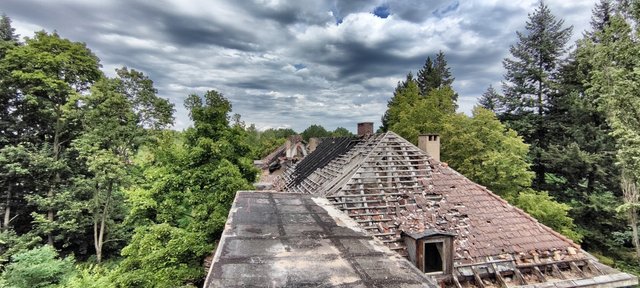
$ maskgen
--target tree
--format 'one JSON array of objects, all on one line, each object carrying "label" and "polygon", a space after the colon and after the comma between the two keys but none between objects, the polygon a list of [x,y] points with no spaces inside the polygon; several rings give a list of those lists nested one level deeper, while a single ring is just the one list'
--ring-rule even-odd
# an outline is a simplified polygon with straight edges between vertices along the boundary
[{"label": "tree", "polygon": [[347,129],[343,127],[337,127],[331,134],[332,137],[352,137],[355,135],[352,133]]},{"label": "tree", "polygon": [[[6,83],[8,81],[0,81],[0,147],[9,144],[17,144],[15,140],[16,136],[15,125],[19,119],[16,115],[16,91]],[[0,61],[4,58],[8,51],[17,47],[18,45],[17,38],[18,36],[14,33],[15,29],[11,25],[11,19],[4,14],[0,20]],[[10,72],[5,69],[0,69],[0,79],[8,79]]]},{"label": "tree", "polygon": [[209,254],[213,248],[212,242],[203,244],[204,239],[207,239],[205,234],[201,232],[191,232],[165,223],[139,227],[130,243],[121,253],[125,258],[112,276],[117,287],[182,287],[187,283],[193,283],[203,276],[204,270],[201,266],[203,255]]},{"label": "tree", "polygon": [[[598,107],[605,113],[607,122],[612,128],[611,134],[616,140],[616,153],[617,163],[622,171],[621,183],[625,204],[620,206],[620,210],[625,210],[628,214],[629,223],[632,227],[632,232],[635,246],[637,247],[638,232],[636,228],[637,217],[635,209],[637,204],[636,185],[640,178],[640,127],[640,112],[640,94],[640,60],[638,56],[640,52],[637,41],[638,31],[633,29],[626,18],[628,14],[634,17],[640,16],[633,13],[640,10],[622,10],[612,17],[603,31],[596,33],[596,37],[599,41],[584,41],[585,47],[592,55],[590,64],[595,68],[590,73],[588,93],[599,95],[601,105]],[[634,8],[639,7],[637,2]],[[633,19],[632,23],[638,19]]]},{"label": "tree", "polygon": [[427,97],[420,97],[417,84],[413,81],[404,89],[402,89],[394,96],[396,105],[391,107],[387,110],[390,122],[389,130],[393,131],[413,143],[417,143],[417,139],[420,134],[437,132],[442,130],[442,126],[445,118],[455,112],[455,104],[452,97],[455,93],[450,87],[446,87],[432,90]]},{"label": "tree", "polygon": [[585,32],[585,37],[591,39],[592,41],[599,42],[596,34],[605,30],[605,29],[609,24],[611,19],[615,13],[614,6],[611,2],[611,0],[600,0],[595,6],[592,10],[592,14],[590,23],[591,27],[590,31]]},{"label": "tree", "polygon": [[526,190],[530,187],[533,175],[530,170],[530,164],[527,160],[528,145],[512,130],[507,128],[498,120],[493,112],[480,107],[474,107],[472,118],[461,113],[447,117],[442,130],[440,130],[442,145],[442,159],[455,169],[472,180],[487,187],[499,195],[508,199],[512,199],[521,192]]},{"label": "tree", "polygon": [[501,95],[494,89],[491,84],[487,89],[481,96],[478,102],[478,104],[482,107],[495,113],[502,112],[502,102],[503,100]]},{"label": "tree", "polygon": [[87,172],[85,177],[79,176],[74,179],[78,195],[88,195],[86,204],[91,218],[95,252],[98,264],[103,258],[103,246],[110,241],[123,241],[112,237],[117,224],[123,220],[125,213],[123,192],[129,187],[134,179],[134,167],[131,157],[143,143],[148,142],[149,132],[146,128],[157,130],[166,127],[172,123],[173,105],[166,100],[156,96],[151,80],[142,73],[132,69],[123,68],[116,70],[118,78],[112,79],[102,79],[94,84],[89,95],[81,97],[82,105],[81,118],[83,133],[73,141],[73,146],[80,159],[84,160]]},{"label": "tree", "polygon": [[640,194],[638,191],[636,184],[636,180],[632,177],[623,174],[621,181],[622,190],[625,204],[619,207],[618,210],[625,212],[627,214],[629,225],[631,226],[632,232],[633,245],[635,246],[636,257],[640,258],[640,238],[638,234],[638,207],[640,207]]},{"label": "tree", "polygon": [[18,131],[22,140],[48,147],[53,160],[62,163],[49,181],[49,189],[46,194],[33,198],[40,211],[34,215],[37,226],[41,233],[48,235],[48,243],[53,244],[55,231],[61,229],[61,223],[56,223],[55,215],[58,208],[64,204],[57,196],[69,182],[64,171],[71,167],[65,158],[65,151],[78,131],[77,122],[70,116],[77,107],[70,100],[73,96],[86,92],[92,83],[103,76],[99,66],[98,58],[83,44],[60,38],[57,34],[49,34],[43,31],[36,33],[34,38],[27,38],[25,45],[10,50],[0,63],[0,70],[8,71],[7,85],[18,92],[18,109],[21,113]]},{"label": "tree", "polygon": [[253,149],[253,159],[261,159],[271,153],[285,142],[291,135],[298,135],[295,131],[289,128],[267,129],[263,131],[258,131],[253,123],[245,129],[248,135],[248,143]]},{"label": "tree", "polygon": [[[409,72],[406,77],[405,81],[399,81],[396,87],[392,98],[388,101],[387,105],[387,109],[381,119],[382,125],[379,129],[383,132],[388,131],[392,123],[396,123],[398,119],[399,106],[406,104],[405,102],[409,101],[409,99],[405,99],[401,94],[411,85],[415,84],[417,88],[417,84],[413,77],[413,73]],[[412,100],[417,100],[417,96],[416,98]]]},{"label": "tree", "polygon": [[137,226],[131,242],[122,251],[124,258],[117,273],[119,285],[124,287],[139,286],[174,287],[199,281],[205,272],[202,267],[203,259],[213,250],[213,244],[223,230],[236,191],[250,189],[257,176],[257,169],[253,167],[248,139],[244,128],[230,124],[228,115],[231,110],[231,103],[221,94],[215,91],[207,91],[204,96],[190,95],[185,102],[195,125],[182,132],[184,139],[177,141],[173,132],[163,132],[153,149],[153,157],[145,166],[145,183],[127,192],[132,209],[127,218],[128,225]]},{"label": "tree", "polygon": [[35,149],[31,146],[26,144],[19,144],[17,145],[8,145],[0,149],[0,184],[4,189],[3,194],[3,202],[0,206],[3,211],[3,220],[0,226],[4,232],[10,229],[14,220],[22,218],[27,218],[29,210],[25,209],[27,197],[35,194],[39,191],[43,191],[47,189],[45,179],[51,176],[51,171],[57,171],[56,162],[44,151]]},{"label": "tree", "polygon": [[583,236],[578,232],[575,231],[576,226],[573,222],[573,220],[568,214],[571,208],[569,205],[557,202],[546,192],[541,192],[530,190],[519,194],[513,202],[518,207],[522,209],[542,223],[577,242],[580,242]]},{"label": "tree", "polygon": [[18,40],[19,35],[15,34],[15,29],[12,27],[11,22],[12,22],[10,18],[5,14],[3,14],[0,19],[0,40],[2,41],[13,42],[17,42]]},{"label": "tree", "polygon": [[166,128],[173,123],[173,117],[174,107],[168,100],[156,96],[157,91],[153,86],[153,81],[141,72],[134,69],[129,69],[125,66],[120,69],[116,69],[119,82],[116,91],[124,95],[131,103],[131,107],[136,117],[137,124],[142,128],[161,129]]},{"label": "tree", "polygon": [[64,284],[73,271],[73,260],[70,256],[64,259],[57,259],[57,252],[50,246],[46,245],[41,247],[26,251],[13,256],[13,263],[9,264],[1,277],[5,280],[9,287],[23,288],[44,287],[53,287],[58,284]]},{"label": "tree", "polygon": [[305,140],[309,140],[311,138],[316,138],[329,137],[331,136],[331,132],[327,131],[323,126],[315,124],[311,125],[302,132],[301,134]]},{"label": "tree", "polygon": [[[449,66],[448,68],[444,52],[440,51],[435,57],[433,62],[430,57],[427,57],[425,64],[418,72],[416,81],[417,81],[421,96],[425,97],[432,91],[430,90],[451,86],[455,78],[452,77]],[[453,102],[457,101],[457,95],[454,95]]]},{"label": "tree", "polygon": [[560,57],[566,52],[565,46],[571,35],[572,27],[563,28],[564,21],[556,19],[547,6],[541,1],[533,13],[529,14],[529,18],[525,25],[526,33],[517,32],[519,42],[510,48],[512,58],[507,58],[502,62],[506,71],[503,87],[506,111],[499,116],[508,123],[509,127],[517,131],[531,146],[531,153],[533,160],[533,169],[536,174],[534,188],[543,186],[545,178],[545,170],[541,159],[543,151],[547,149],[545,119],[548,109],[548,99],[555,90],[554,76],[559,66]]}]

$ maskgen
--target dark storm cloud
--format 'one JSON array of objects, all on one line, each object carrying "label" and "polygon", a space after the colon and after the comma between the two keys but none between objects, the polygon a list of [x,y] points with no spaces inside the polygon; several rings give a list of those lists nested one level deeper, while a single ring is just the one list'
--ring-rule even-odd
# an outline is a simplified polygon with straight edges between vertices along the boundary
[{"label": "dark storm cloud", "polygon": [[[161,95],[176,104],[176,129],[182,129],[191,124],[182,102],[191,93],[203,94],[208,89],[216,89],[231,100],[235,113],[241,113],[245,122],[256,123],[258,128],[289,127],[301,131],[311,124],[321,124],[330,130],[340,126],[353,130],[357,121],[379,121],[396,84],[411,70],[414,75],[428,57],[443,49],[455,78],[454,87],[459,94],[460,111],[468,112],[490,83],[498,88],[504,72],[500,61],[508,55],[509,45],[516,42],[515,31],[523,29],[527,16],[538,3],[534,0],[454,1],[449,0],[369,1],[308,0],[294,1],[262,0],[249,1],[165,0],[154,1],[4,0],[0,9],[14,20],[14,25],[23,36],[31,36],[35,29],[56,30],[63,37],[86,43],[100,59],[107,75],[113,75],[113,69],[124,66],[143,71],[153,80]],[[556,0],[546,2],[557,16],[566,20],[566,25],[576,25],[575,32],[580,34],[588,23],[592,2]]]}]

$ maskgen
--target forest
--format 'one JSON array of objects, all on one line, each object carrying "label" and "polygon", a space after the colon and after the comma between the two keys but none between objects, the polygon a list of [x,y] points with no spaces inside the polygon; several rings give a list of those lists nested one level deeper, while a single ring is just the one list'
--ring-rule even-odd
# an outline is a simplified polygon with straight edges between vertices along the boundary
[{"label": "forest", "polygon": [[[232,103],[217,90],[187,96],[184,103],[193,125],[183,131],[173,131],[175,105],[160,96],[151,79],[141,71],[125,67],[117,69],[114,77],[106,77],[98,58],[86,45],[43,30],[19,40],[9,16],[3,15],[0,24],[0,287],[202,287],[207,264],[223,229],[236,190],[251,190],[259,174],[253,163],[284,143],[287,137],[298,133],[291,129],[270,129],[259,131],[254,124],[246,125],[239,114],[232,114]],[[442,140],[442,160],[468,178],[484,186],[576,242],[605,264],[640,276],[640,244],[638,226],[640,163],[640,1],[600,1],[594,7],[589,31],[573,31],[542,2],[530,14],[522,31],[514,31],[516,40],[503,64],[505,72],[501,87],[489,86],[470,115],[457,111],[458,94],[453,87],[454,78],[443,51],[427,58],[415,75],[410,71],[390,95],[379,132],[392,131],[415,143],[421,133],[439,133]],[[353,136],[349,130],[340,126],[331,132],[320,125],[312,125],[299,133],[305,138]],[[578,43],[569,43],[572,33],[583,33]]]}]

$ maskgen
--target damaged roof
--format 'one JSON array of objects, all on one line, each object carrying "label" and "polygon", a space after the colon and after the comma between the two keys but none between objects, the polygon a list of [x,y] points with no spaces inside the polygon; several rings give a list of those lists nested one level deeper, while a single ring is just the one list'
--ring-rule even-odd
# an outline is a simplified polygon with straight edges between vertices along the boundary
[{"label": "damaged roof", "polygon": [[437,287],[434,282],[404,258],[390,250],[377,240],[367,234],[351,219],[336,209],[325,198],[313,198],[309,195],[269,192],[252,192],[244,191],[237,194],[205,283],[205,287]]},{"label": "damaged roof", "polygon": [[[585,278],[619,273],[601,264],[569,239],[541,223],[523,211],[511,205],[484,187],[471,181],[445,164],[433,159],[426,153],[393,132],[344,139],[327,138],[312,153],[290,168],[274,183],[274,187],[282,191],[325,196],[336,208],[341,210],[361,226],[370,235],[374,236],[401,255],[407,256],[407,251],[401,233],[416,234],[432,231],[454,234],[454,253],[453,258],[456,274],[462,277],[478,275],[475,264],[498,263],[513,271],[531,264],[548,263],[569,269],[569,263],[580,263],[580,277]],[[523,277],[517,281],[520,285],[550,281],[536,276],[528,281]],[[484,274],[497,273],[501,268],[483,265]],[[637,283],[637,277],[622,273],[632,282]],[[583,270],[596,271],[585,275]]]}]

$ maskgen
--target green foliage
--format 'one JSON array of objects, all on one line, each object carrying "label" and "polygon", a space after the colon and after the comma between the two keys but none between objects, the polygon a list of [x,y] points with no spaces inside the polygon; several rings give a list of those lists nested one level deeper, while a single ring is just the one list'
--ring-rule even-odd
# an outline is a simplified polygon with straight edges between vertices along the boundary
[{"label": "green foliage", "polygon": [[509,127],[517,131],[530,146],[530,154],[533,161],[533,170],[536,174],[533,186],[539,189],[543,187],[544,183],[545,168],[541,159],[543,151],[548,148],[550,136],[546,134],[548,122],[546,118],[549,107],[549,100],[557,88],[555,79],[561,61],[561,57],[566,51],[565,47],[571,35],[572,27],[563,28],[564,20],[558,20],[541,0],[538,6],[529,18],[525,25],[526,32],[517,32],[518,43],[511,46],[510,50],[512,57],[504,59],[503,64],[506,71],[503,87],[504,95],[496,110],[504,112],[499,115],[500,119],[505,120]]},{"label": "green foliage", "polygon": [[70,256],[64,259],[57,259],[57,252],[50,246],[47,245],[17,254],[12,257],[12,263],[8,265],[2,275],[2,278],[6,281],[6,285],[10,287],[23,288],[54,287],[60,284],[64,284],[66,280],[73,271],[73,260]]},{"label": "green foliage", "polygon": [[10,18],[5,14],[3,14],[0,19],[0,40],[3,41],[12,41],[17,42],[19,36],[15,34],[15,29],[12,27],[11,22],[12,22]]},{"label": "green foliage", "polygon": [[[42,31],[36,33],[34,37],[26,39],[25,43],[10,50],[0,61],[0,70],[4,72],[2,83],[13,98],[10,103],[15,114],[11,132],[18,136],[14,143],[29,142],[36,151],[41,151],[55,162],[55,168],[37,179],[47,186],[45,191],[31,187],[26,188],[37,193],[29,197],[30,203],[36,207],[32,213],[34,229],[43,235],[47,235],[49,244],[56,242],[68,245],[65,232],[77,232],[77,226],[63,218],[57,218],[55,214],[65,209],[67,200],[72,200],[73,196],[68,190],[73,175],[79,173],[82,166],[77,163],[75,157],[67,151],[71,142],[81,130],[77,117],[78,103],[73,99],[87,92],[92,83],[103,76],[99,68],[99,60],[84,44],[64,39],[55,33],[51,34]],[[23,199],[28,197],[21,195]]]},{"label": "green foliage", "polygon": [[185,229],[174,227],[166,223],[138,228],[130,244],[122,252],[124,259],[113,275],[117,287],[179,287],[187,283],[196,281],[204,275],[204,270],[201,265],[202,256],[211,252],[213,248],[212,242],[205,241],[207,238],[206,233],[198,232],[190,232]]},{"label": "green foliage", "polygon": [[257,171],[252,165],[247,133],[239,122],[230,127],[228,115],[232,106],[222,95],[212,90],[204,94],[204,101],[197,95],[190,96],[186,103],[195,125],[183,133],[185,141],[176,141],[175,133],[163,133],[152,150],[153,158],[145,166],[145,184],[128,191],[128,199],[132,208],[126,223],[138,226],[129,245],[123,249],[118,282],[120,287],[174,287],[195,282],[203,276],[202,260],[212,251],[214,241],[222,231],[236,191],[250,189],[257,176]]},{"label": "green foliage", "polygon": [[504,101],[503,96],[498,93],[493,87],[491,84],[484,93],[483,93],[477,103],[482,107],[495,113],[504,112],[500,110],[501,103],[505,102]]},{"label": "green foliage", "polygon": [[311,125],[302,132],[301,134],[303,137],[303,139],[308,141],[309,139],[314,138],[330,137],[331,135],[332,137],[331,132],[327,131],[323,126],[314,124],[312,125]]},{"label": "green foliage", "polygon": [[[446,87],[450,88],[455,78],[452,77],[451,73],[446,61],[444,53],[440,50],[433,61],[428,56],[424,65],[418,72],[416,81],[420,90],[420,95],[427,98],[433,89],[441,89]],[[451,97],[451,99],[454,103],[454,110],[457,108],[456,104],[458,95],[454,93]]]},{"label": "green foliage", "polygon": [[65,288],[116,288],[115,284],[113,280],[119,277],[115,274],[116,270],[109,265],[100,265],[90,264],[88,265],[77,265],[75,274],[70,278],[69,278],[65,284]]},{"label": "green foliage", "polygon": [[20,236],[16,234],[13,230],[6,229],[0,233],[0,268],[2,268],[12,259],[13,255],[26,251],[35,247],[39,245],[43,238],[29,234],[25,234]]},{"label": "green foliage", "polygon": [[473,116],[469,117],[463,114],[450,115],[446,120],[441,131],[442,160],[461,173],[472,180],[487,187],[494,192],[504,197],[511,198],[530,187],[533,175],[529,168],[526,156],[529,148],[514,131],[505,127],[492,112],[483,108],[477,107],[473,111]]},{"label": "green foliage", "polygon": [[528,191],[518,194],[514,201],[515,205],[522,209],[542,223],[548,226],[577,242],[581,242],[582,235],[575,231],[575,224],[573,223],[573,219],[568,216],[568,211],[571,209],[569,205],[556,202],[547,192]]},{"label": "green foliage", "polygon": [[298,134],[293,130],[288,128],[268,129],[259,132],[253,124],[246,128],[248,136],[247,140],[253,151],[253,159],[261,159],[268,155],[283,144],[289,136]]},{"label": "green foliage", "polygon": [[394,96],[397,105],[391,106],[387,110],[389,117],[389,130],[394,131],[406,139],[417,144],[418,135],[426,133],[436,133],[442,130],[444,122],[447,117],[455,112],[455,106],[452,99],[455,92],[449,87],[431,90],[427,97],[419,97],[416,83],[409,83],[405,89],[400,89],[398,94]]},{"label": "green foliage", "polygon": [[332,132],[331,133],[331,137],[352,137],[355,135],[352,133],[347,129],[343,127],[338,127]]}]

